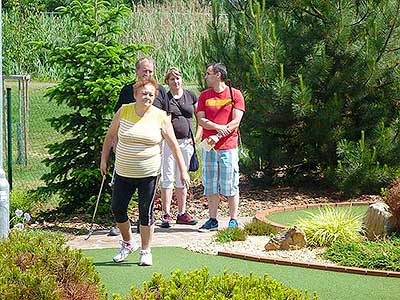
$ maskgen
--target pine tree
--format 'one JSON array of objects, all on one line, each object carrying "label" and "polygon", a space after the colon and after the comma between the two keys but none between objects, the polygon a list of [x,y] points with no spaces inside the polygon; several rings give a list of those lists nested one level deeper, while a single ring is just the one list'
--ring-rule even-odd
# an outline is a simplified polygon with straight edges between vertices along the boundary
[{"label": "pine tree", "polygon": [[[131,76],[137,56],[138,51],[147,52],[150,46],[138,45],[123,45],[117,41],[116,36],[122,32],[117,24],[120,19],[130,11],[127,7],[118,5],[113,7],[106,1],[98,0],[85,1],[79,0],[73,0],[70,6],[61,9],[64,14],[70,14],[75,20],[81,24],[80,29],[74,42],[68,45],[40,44],[51,52],[52,56],[50,63],[61,65],[66,70],[65,75],[61,82],[47,92],[50,101],[67,106],[69,112],[59,117],[50,118],[51,125],[64,136],[66,140],[47,145],[51,158],[45,160],[46,165],[50,168],[50,172],[42,177],[48,187],[40,188],[40,192],[61,195],[61,209],[70,214],[79,208],[87,208],[93,205],[100,187],[101,179],[99,168],[102,144],[106,132],[113,114],[113,108],[121,88],[127,81],[132,80]],[[105,208],[109,206],[110,193],[105,192],[102,197],[101,206]]]},{"label": "pine tree", "polygon": [[[358,141],[361,131],[365,132],[366,145],[371,148],[378,140],[373,134],[382,124],[394,130],[393,125],[399,117],[398,101],[399,97],[400,61],[400,2],[396,0],[368,1],[356,0],[327,1],[291,0],[285,1],[227,0],[213,2],[213,18],[209,27],[208,36],[203,42],[204,61],[221,61],[226,64],[235,85],[245,91],[246,104],[247,108],[241,128],[242,136],[254,163],[252,169],[256,168],[267,173],[279,169],[288,179],[295,175],[315,174],[326,175],[326,171],[336,168],[338,159],[337,148],[340,140]],[[382,167],[389,160],[398,171],[399,162],[378,154]],[[399,145],[399,136],[392,131],[392,144]],[[395,177],[396,171],[391,173]]]}]

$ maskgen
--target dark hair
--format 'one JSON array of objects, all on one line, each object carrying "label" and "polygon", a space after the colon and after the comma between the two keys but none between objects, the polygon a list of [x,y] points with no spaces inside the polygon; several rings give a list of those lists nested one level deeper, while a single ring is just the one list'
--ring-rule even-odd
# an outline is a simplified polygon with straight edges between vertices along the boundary
[{"label": "dark hair", "polygon": [[221,73],[221,79],[222,81],[226,81],[228,76],[227,71],[227,69],[225,65],[221,63],[211,63],[206,67],[208,67],[212,66],[213,70],[213,72],[217,73],[217,72]]},{"label": "dark hair", "polygon": [[145,79],[141,79],[136,82],[133,86],[133,93],[135,94],[137,90],[143,87],[148,84],[152,85],[155,89],[155,97],[157,96],[158,92],[158,84],[156,80],[152,78],[147,78]]}]

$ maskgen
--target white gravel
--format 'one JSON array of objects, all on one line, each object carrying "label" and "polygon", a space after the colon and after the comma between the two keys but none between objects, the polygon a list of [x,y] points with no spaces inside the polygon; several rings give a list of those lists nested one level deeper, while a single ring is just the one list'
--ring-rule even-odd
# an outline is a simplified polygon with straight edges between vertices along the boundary
[{"label": "white gravel", "polygon": [[268,240],[268,237],[264,236],[250,236],[244,241],[239,241],[224,243],[215,242],[215,239],[204,241],[192,241],[185,246],[185,248],[191,251],[206,254],[216,255],[220,251],[230,251],[239,253],[248,254],[271,258],[280,258],[298,262],[311,263],[320,263],[334,265],[333,263],[322,259],[319,255],[325,251],[325,248],[315,248],[317,249],[306,248],[298,250],[282,251],[284,250],[272,251],[266,251],[264,247]]}]

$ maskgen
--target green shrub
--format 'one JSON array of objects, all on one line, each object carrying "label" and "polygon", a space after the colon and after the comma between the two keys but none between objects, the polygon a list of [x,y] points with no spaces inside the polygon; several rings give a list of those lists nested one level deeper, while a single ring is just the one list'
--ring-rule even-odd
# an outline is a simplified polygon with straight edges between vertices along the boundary
[{"label": "green shrub", "polygon": [[218,242],[223,243],[234,241],[245,241],[247,238],[247,232],[243,229],[238,227],[236,228],[226,228],[217,232],[215,236],[215,240]]},{"label": "green shrub", "polygon": [[18,209],[29,212],[33,209],[35,202],[35,198],[26,191],[23,191],[19,189],[13,189],[10,193],[10,212],[11,214],[15,212]]},{"label": "green shrub", "polygon": [[357,242],[348,243],[344,242],[335,242],[327,251],[322,254],[322,257],[340,265],[363,268],[396,271],[400,271],[400,238],[394,238],[381,241],[365,241],[361,243]]},{"label": "green shrub", "polygon": [[398,130],[397,124],[391,128],[386,128],[382,125],[379,130],[370,136],[369,141],[366,140],[364,131],[361,131],[361,138],[357,142],[353,142],[343,139],[337,143],[337,148],[338,162],[334,176],[330,169],[327,173],[327,177],[347,195],[351,195],[365,193],[375,193],[392,181],[399,173],[399,168],[392,158],[394,153],[397,159],[398,148],[397,144],[391,142],[391,138]]},{"label": "green shrub", "polygon": [[329,207],[319,210],[319,214],[309,213],[308,217],[299,219],[296,225],[302,229],[303,229],[306,234],[308,245],[314,247],[328,246],[337,241],[347,242],[360,241],[362,240],[362,225],[361,216],[355,215],[349,210],[338,210],[332,207]]},{"label": "green shrub", "polygon": [[[245,276],[235,273],[230,273],[226,271],[220,275],[210,275],[207,268],[184,273],[180,269],[172,273],[169,278],[164,278],[160,273],[155,273],[150,281],[144,283],[143,291],[133,287],[131,289],[131,296],[124,299],[155,299],[153,300],[164,299],[209,300],[216,299],[220,300],[229,299],[268,299],[272,300],[277,299],[289,299],[293,300],[302,299],[319,299],[317,295],[310,296],[294,289],[284,287],[283,285],[266,275],[262,278],[253,275]],[[118,294],[114,299],[122,299]]]},{"label": "green shrub", "polygon": [[[71,4],[62,10],[63,15],[69,16],[76,22],[81,24],[76,33],[76,39],[71,43],[61,45],[55,42],[48,43],[44,41],[36,43],[51,54],[50,64],[64,68],[68,70],[58,84],[48,89],[47,96],[51,102],[68,107],[69,111],[60,116],[52,116],[49,120],[52,127],[67,138],[61,142],[53,141],[47,145],[49,156],[43,160],[48,169],[48,173],[44,174],[41,179],[45,181],[46,187],[39,187],[38,191],[45,195],[59,195],[61,199],[59,210],[65,213],[75,213],[79,210],[86,211],[94,206],[101,183],[99,169],[102,145],[101,141],[104,137],[112,118],[114,104],[117,100],[119,92],[124,84],[131,80],[129,75],[137,58],[139,53],[148,53],[150,46],[138,44],[130,44],[124,45],[117,40],[117,36],[123,34],[118,22],[131,12],[124,6],[112,6],[109,2],[101,0],[71,0]],[[104,189],[98,209],[98,215],[105,215],[109,213],[111,195],[110,190]]]},{"label": "green shrub", "polygon": [[46,232],[36,231],[12,230],[8,239],[4,239],[0,243],[0,300],[13,299],[23,300],[44,299],[81,300],[106,299],[106,295],[104,287],[100,283],[100,279],[90,259],[84,257],[81,251],[72,250],[64,246],[65,238],[58,234]]},{"label": "green shrub", "polygon": [[11,222],[11,226],[15,225],[16,223],[22,221],[15,217],[15,212],[18,210],[22,210],[22,211],[30,214],[35,221],[42,221],[44,217],[48,217],[51,215],[52,218],[56,217],[53,211],[55,207],[58,207],[59,199],[57,195],[46,196],[41,194],[26,190],[22,189],[14,188],[10,193],[10,214],[11,220],[13,217],[15,222]]},{"label": "green shrub", "polygon": [[[249,0],[245,1],[215,0],[206,36],[202,44],[203,62],[221,61],[227,65],[229,77],[234,85],[245,92],[246,110],[241,127],[242,141],[249,150],[248,170],[257,178],[265,175],[267,180],[272,179],[289,182],[308,179],[326,179],[326,172],[329,168],[336,169],[338,159],[337,148],[338,142],[345,139],[350,142],[357,142],[361,130],[365,131],[366,143],[369,149],[376,147],[377,159],[362,158],[362,170],[369,172],[352,178],[358,191],[363,192],[363,188],[379,192],[380,183],[391,181],[392,169],[399,169],[399,158],[400,149],[398,107],[398,85],[400,73],[396,70],[399,54],[389,49],[399,49],[400,22],[389,22],[398,19],[398,0],[364,1],[317,1],[301,0],[271,1]],[[385,125],[385,145],[371,133],[380,129],[382,121]],[[350,164],[342,167],[358,169],[358,165]],[[385,176],[375,178],[373,174]]]},{"label": "green shrub", "polygon": [[255,221],[245,224],[244,229],[247,233],[249,235],[258,236],[262,236],[266,235],[275,234],[279,231],[275,229],[275,228],[264,222]]}]

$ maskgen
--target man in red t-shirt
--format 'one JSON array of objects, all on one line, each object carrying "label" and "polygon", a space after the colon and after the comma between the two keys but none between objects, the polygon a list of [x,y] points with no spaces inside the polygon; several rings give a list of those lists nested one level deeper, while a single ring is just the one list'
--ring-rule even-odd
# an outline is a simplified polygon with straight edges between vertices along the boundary
[{"label": "man in red t-shirt", "polygon": [[213,149],[208,151],[203,148],[202,155],[202,177],[204,188],[204,193],[207,197],[208,201],[210,218],[200,227],[199,231],[218,230],[217,214],[219,203],[219,195],[227,196],[229,205],[230,217],[229,228],[234,228],[238,226],[237,218],[238,214],[239,192],[238,137],[238,130],[245,108],[244,99],[240,91],[231,87],[226,84],[227,76],[227,71],[225,66],[221,62],[208,65],[205,79],[209,88],[201,93],[198,100],[197,117],[200,124],[203,128],[203,138]]}]

